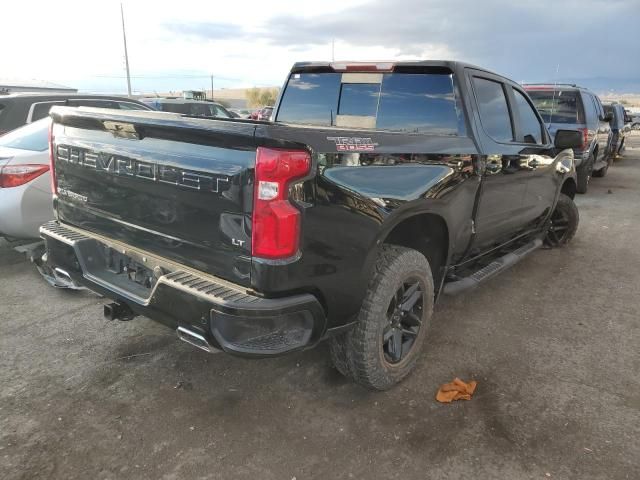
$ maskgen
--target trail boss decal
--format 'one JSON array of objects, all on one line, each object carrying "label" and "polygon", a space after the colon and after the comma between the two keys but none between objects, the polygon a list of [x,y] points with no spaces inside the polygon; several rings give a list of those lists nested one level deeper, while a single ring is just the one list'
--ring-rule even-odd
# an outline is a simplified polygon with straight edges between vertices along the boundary
[{"label": "trail boss decal", "polygon": [[351,137],[327,137],[327,140],[335,142],[337,151],[373,151],[378,144],[373,142],[371,138]]}]

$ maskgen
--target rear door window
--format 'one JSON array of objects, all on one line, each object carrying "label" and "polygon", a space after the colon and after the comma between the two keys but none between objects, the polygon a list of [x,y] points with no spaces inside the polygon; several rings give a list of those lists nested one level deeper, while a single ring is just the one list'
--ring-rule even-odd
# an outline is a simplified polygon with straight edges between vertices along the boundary
[{"label": "rear door window", "polygon": [[515,99],[518,113],[520,133],[522,137],[518,139],[518,141],[535,144],[542,144],[544,140],[542,126],[533,108],[523,93],[518,90],[513,89]]},{"label": "rear door window", "polygon": [[486,132],[490,137],[499,142],[511,142],[514,140],[513,129],[506,96],[502,83],[495,81],[479,77],[473,77],[474,87],[480,115],[480,120],[483,127]]}]

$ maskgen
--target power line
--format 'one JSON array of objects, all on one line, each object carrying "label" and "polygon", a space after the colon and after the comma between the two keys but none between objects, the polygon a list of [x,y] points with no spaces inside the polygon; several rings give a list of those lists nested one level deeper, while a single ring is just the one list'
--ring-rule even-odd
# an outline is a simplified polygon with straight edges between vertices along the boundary
[{"label": "power line", "polygon": [[[178,79],[182,78],[193,79],[208,79],[212,78],[220,80],[237,81],[243,81],[243,79],[238,78],[224,77],[208,75],[133,75],[129,78],[142,79]],[[85,77],[92,78],[96,78],[119,79],[127,78],[126,76],[110,75],[84,75]]]}]

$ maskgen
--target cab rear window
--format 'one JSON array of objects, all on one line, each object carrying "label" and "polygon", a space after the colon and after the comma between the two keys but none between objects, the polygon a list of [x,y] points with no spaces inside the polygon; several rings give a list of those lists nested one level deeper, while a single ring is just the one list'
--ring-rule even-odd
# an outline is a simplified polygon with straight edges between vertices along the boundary
[{"label": "cab rear window", "polygon": [[277,122],[323,126],[372,128],[383,130],[442,135],[464,135],[464,122],[455,93],[453,73],[387,73],[383,74],[357,73],[296,73],[291,75],[284,92],[276,118]]}]

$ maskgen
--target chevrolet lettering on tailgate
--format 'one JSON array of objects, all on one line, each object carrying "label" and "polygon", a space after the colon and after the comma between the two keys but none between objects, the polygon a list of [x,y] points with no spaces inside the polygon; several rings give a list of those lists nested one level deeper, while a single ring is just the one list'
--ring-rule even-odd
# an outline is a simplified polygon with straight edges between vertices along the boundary
[{"label": "chevrolet lettering on tailgate", "polygon": [[177,185],[193,189],[214,192],[220,192],[226,190],[229,183],[229,177],[182,169],[160,164],[92,150],[64,145],[58,145],[56,151],[56,160],[61,161],[114,175],[134,177],[164,183]]}]

